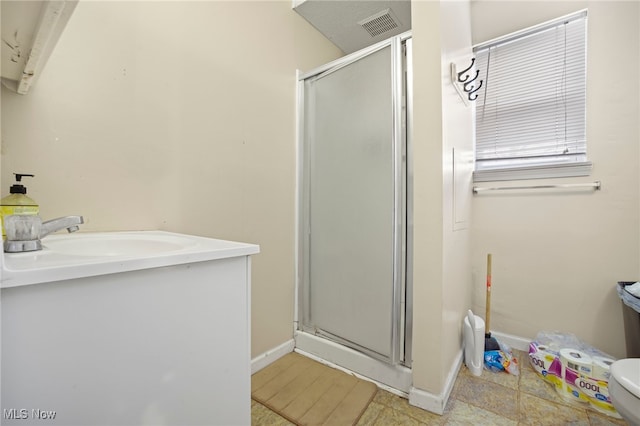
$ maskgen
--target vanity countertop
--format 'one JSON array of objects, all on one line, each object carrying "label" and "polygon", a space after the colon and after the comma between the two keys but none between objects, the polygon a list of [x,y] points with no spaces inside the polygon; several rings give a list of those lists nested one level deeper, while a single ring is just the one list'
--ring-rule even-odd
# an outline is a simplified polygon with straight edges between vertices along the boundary
[{"label": "vanity countertop", "polygon": [[128,231],[124,232],[80,233],[51,235],[42,240],[43,250],[20,253],[4,253],[3,258],[1,287],[5,288],[122,272],[198,262],[257,254],[260,249],[258,245],[161,231]]}]

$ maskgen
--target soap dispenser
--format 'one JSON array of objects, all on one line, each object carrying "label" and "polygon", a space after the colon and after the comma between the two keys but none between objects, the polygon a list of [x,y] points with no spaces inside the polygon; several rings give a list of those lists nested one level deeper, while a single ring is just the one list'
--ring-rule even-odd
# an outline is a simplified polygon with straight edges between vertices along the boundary
[{"label": "soap dispenser", "polygon": [[34,174],[20,174],[14,173],[16,181],[16,183],[10,187],[10,194],[0,200],[0,220],[2,227],[3,240],[6,239],[6,234],[4,226],[4,217],[11,215],[39,215],[39,206],[35,201],[26,195],[28,189],[20,183],[23,177],[34,177]]}]

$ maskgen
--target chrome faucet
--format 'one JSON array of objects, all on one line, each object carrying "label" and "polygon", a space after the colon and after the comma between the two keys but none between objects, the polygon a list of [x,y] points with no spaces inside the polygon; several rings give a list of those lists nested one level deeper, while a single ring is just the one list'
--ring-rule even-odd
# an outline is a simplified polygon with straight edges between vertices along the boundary
[{"label": "chrome faucet", "polygon": [[4,251],[8,253],[34,251],[42,249],[41,239],[52,233],[66,228],[69,233],[80,230],[78,225],[85,223],[82,216],[66,216],[42,222],[39,216],[35,215],[11,215],[4,218],[4,223],[6,235],[6,239],[4,242]]},{"label": "chrome faucet", "polygon": [[69,233],[75,232],[79,230],[79,225],[84,223],[83,216],[66,216],[42,222],[39,239],[41,239],[52,233],[66,228]]}]

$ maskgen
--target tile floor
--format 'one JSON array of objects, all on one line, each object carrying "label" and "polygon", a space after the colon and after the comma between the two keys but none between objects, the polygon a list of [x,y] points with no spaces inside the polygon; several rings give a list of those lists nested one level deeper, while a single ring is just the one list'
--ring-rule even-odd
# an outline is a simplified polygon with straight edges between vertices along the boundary
[{"label": "tile floor", "polygon": [[[525,353],[516,351],[515,354],[520,362],[520,376],[515,376],[504,373],[494,373],[486,371],[479,377],[472,376],[464,364],[461,368],[445,410],[444,415],[440,416],[409,405],[407,400],[380,389],[360,419],[358,425],[374,426],[449,425],[596,425],[628,425],[625,421],[616,419],[593,410],[586,405],[570,402],[561,398],[552,387],[541,379],[531,367]],[[267,426],[292,425],[287,420],[279,416],[262,405],[252,400],[252,426]]]}]

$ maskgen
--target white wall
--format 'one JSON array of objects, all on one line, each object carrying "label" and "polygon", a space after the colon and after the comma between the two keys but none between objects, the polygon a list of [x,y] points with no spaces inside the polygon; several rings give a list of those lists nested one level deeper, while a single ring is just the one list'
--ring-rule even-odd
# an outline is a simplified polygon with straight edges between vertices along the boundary
[{"label": "white wall", "polygon": [[574,333],[587,342],[618,357],[625,356],[622,309],[614,287],[618,280],[640,280],[640,238],[639,107],[640,2],[572,1],[565,2],[525,1],[511,2],[478,0],[471,3],[473,41],[477,43],[588,7],[587,120],[588,158],[594,163],[591,177],[514,182],[518,184],[545,183],[602,182],[602,191],[542,191],[486,193],[473,198],[472,257],[474,280],[474,307],[483,311],[486,253],[493,253],[492,329],[532,339],[541,330],[559,330]]},{"label": "white wall", "polygon": [[461,325],[464,314],[471,304],[470,245],[470,218],[472,138],[471,109],[464,104],[450,82],[450,65],[453,61],[461,70],[468,66],[471,56],[470,14],[468,2],[452,1],[435,2],[427,1],[413,1],[412,8],[414,75],[414,113],[413,136],[414,190],[414,289],[413,370],[414,387],[439,396],[444,388],[447,375],[452,369],[461,347]]},{"label": "white wall", "polygon": [[462,322],[471,304],[471,294],[472,278],[470,273],[471,263],[470,253],[471,197],[473,162],[473,141],[472,110],[470,103],[465,104],[451,83],[450,74],[451,63],[455,63],[459,72],[469,66],[471,58],[470,7],[468,1],[443,1],[441,8],[441,69],[443,84],[442,102],[443,120],[443,154],[442,161],[443,177],[443,233],[444,237],[443,254],[443,306],[442,310],[443,332],[442,346],[443,350],[443,375],[449,373],[462,345]]},{"label": "white wall", "polygon": [[343,54],[291,9],[290,1],[100,2],[80,1],[40,79],[25,97],[2,89],[2,196],[6,195],[14,172],[33,173],[37,176],[28,183],[29,195],[39,202],[43,219],[69,214],[82,214],[86,219],[83,231],[160,229],[261,244],[261,253],[253,258],[252,355],[259,354],[292,338],[294,279],[294,234],[296,69],[309,70]]},{"label": "white wall", "polygon": [[413,201],[414,205],[413,298],[413,341],[412,358],[413,386],[437,394],[442,387],[442,356],[439,347],[442,337],[442,316],[443,238],[442,227],[443,217],[442,194],[443,190],[442,157],[443,152],[442,137],[441,85],[434,85],[441,77],[439,16],[440,12],[440,2],[426,2],[412,2],[413,67],[413,156],[414,180]]}]

